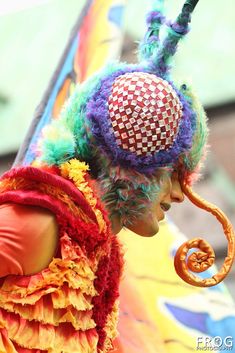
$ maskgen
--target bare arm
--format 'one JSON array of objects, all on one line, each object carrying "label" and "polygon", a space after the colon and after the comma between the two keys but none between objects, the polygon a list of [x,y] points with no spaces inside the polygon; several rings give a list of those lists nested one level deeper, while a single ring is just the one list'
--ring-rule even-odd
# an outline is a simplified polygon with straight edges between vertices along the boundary
[{"label": "bare arm", "polygon": [[58,242],[58,228],[55,217],[51,212],[43,208],[35,206],[27,206],[10,203],[7,203],[0,205],[0,278],[10,274],[19,275],[27,275],[36,273],[47,267],[55,254]]}]

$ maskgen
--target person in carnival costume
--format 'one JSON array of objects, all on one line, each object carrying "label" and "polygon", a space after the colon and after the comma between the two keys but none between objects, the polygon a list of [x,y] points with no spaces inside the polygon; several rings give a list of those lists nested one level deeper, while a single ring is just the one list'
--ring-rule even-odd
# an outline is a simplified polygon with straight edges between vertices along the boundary
[{"label": "person in carnival costume", "polygon": [[[231,224],[220,210],[204,201],[191,191],[190,186],[198,174],[201,162],[205,155],[208,130],[206,116],[202,107],[187,84],[177,88],[170,77],[170,64],[180,40],[188,31],[192,13],[198,0],[187,0],[175,22],[169,24],[164,17],[161,2],[157,2],[155,10],[150,12],[147,17],[148,30],[139,50],[139,63],[135,65],[120,63],[111,64],[77,88],[62,112],[60,118],[45,128],[39,146],[39,159],[33,166],[14,168],[2,176],[0,187],[0,241],[1,245],[0,256],[0,352],[100,352],[108,352],[112,349],[116,331],[118,312],[119,285],[123,269],[123,250],[116,235],[124,226],[140,235],[148,237],[157,234],[160,222],[173,202],[182,202],[185,194],[197,205],[215,214],[222,224],[229,242],[228,255],[221,270],[211,278],[201,279],[188,271],[201,272],[208,268],[214,261],[213,249],[202,239],[194,239],[182,245],[175,256],[175,268],[180,277],[189,283],[198,286],[211,286],[221,282],[232,266],[234,255],[234,237]],[[159,40],[159,30],[165,23],[168,27],[164,41]],[[187,257],[188,250],[195,247],[201,249]]]}]

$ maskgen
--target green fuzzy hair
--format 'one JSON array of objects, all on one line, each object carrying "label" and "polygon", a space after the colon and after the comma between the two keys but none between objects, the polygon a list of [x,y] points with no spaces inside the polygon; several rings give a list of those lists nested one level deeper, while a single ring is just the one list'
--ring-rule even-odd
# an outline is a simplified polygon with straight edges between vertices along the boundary
[{"label": "green fuzzy hair", "polygon": [[94,91],[99,91],[101,84],[100,77],[104,77],[111,74],[119,68],[122,69],[125,64],[123,63],[111,63],[95,75],[82,84],[78,86],[64,107],[58,120],[54,120],[47,126],[43,129],[41,138],[38,147],[40,157],[39,158],[40,161],[49,165],[59,165],[67,161],[72,158],[76,157],[81,160],[88,161],[94,158],[95,150],[94,148],[90,148],[90,142],[92,138],[89,127],[87,119],[85,119],[86,109],[87,103]]},{"label": "green fuzzy hair", "polygon": [[41,155],[40,160],[49,165],[59,165],[76,156],[76,153],[84,157],[89,157],[90,152],[89,149],[89,144],[87,140],[87,125],[85,124],[84,111],[86,104],[92,91],[96,85],[95,78],[92,81],[89,85],[87,84],[77,86],[73,94],[64,107],[62,111],[59,119],[54,121],[43,129],[42,138],[39,145],[40,153]]},{"label": "green fuzzy hair", "polygon": [[144,39],[140,42],[139,46],[138,55],[139,62],[142,62],[148,59],[157,51],[160,44],[159,35],[162,24],[162,21],[164,17],[163,12],[164,14],[164,11],[163,0],[153,0],[152,2],[152,6],[151,8],[159,15],[148,19],[148,26]]},{"label": "green fuzzy hair", "polygon": [[186,166],[187,172],[186,178],[188,184],[191,184],[197,180],[200,175],[199,172],[206,155],[208,148],[207,142],[209,129],[208,130],[207,117],[205,111],[202,105],[197,97],[192,90],[192,89],[185,85],[183,85],[184,89],[183,89],[185,97],[189,99],[193,110],[196,114],[196,121],[195,132],[193,137],[192,146],[190,150],[182,156],[183,160],[183,164]]}]

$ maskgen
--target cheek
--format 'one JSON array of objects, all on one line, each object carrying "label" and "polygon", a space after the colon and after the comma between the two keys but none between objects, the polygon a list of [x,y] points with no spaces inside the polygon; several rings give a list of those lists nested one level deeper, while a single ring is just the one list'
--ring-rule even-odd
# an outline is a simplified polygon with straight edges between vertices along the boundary
[{"label": "cheek", "polygon": [[153,236],[158,232],[159,228],[158,222],[158,218],[161,218],[161,214],[159,212],[159,207],[155,204],[149,205],[149,207],[145,212],[132,222],[132,224],[128,225],[127,228],[128,228],[137,234],[142,236],[149,237]]},{"label": "cheek", "polygon": [[164,217],[164,213],[162,209],[161,208],[160,204],[163,196],[162,191],[158,196],[155,201],[150,204],[148,210],[148,218],[150,223],[150,219],[156,219],[157,221],[161,221]]},{"label": "cheek", "polygon": [[153,217],[150,215],[147,216],[149,217],[143,217],[137,220],[127,227],[129,229],[135,233],[141,236],[147,237],[151,237],[158,233],[159,229],[159,227],[156,215]]},{"label": "cheek", "polygon": [[164,195],[170,195],[172,187],[172,184],[171,179],[168,179],[164,186],[164,187],[163,191]]},{"label": "cheek", "polygon": [[163,210],[161,208],[160,203],[158,203],[155,209],[155,216],[159,222],[160,221],[163,220],[165,217]]}]

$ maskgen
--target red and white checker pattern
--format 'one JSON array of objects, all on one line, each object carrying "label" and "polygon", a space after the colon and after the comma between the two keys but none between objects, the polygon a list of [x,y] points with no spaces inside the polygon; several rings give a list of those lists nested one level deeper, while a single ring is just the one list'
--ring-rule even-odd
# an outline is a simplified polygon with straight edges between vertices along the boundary
[{"label": "red and white checker pattern", "polygon": [[112,127],[112,131],[116,138],[117,144],[122,148],[143,156],[148,155],[152,155],[158,151],[167,149],[172,146],[177,135],[179,127],[179,122],[182,115],[182,105],[175,91],[168,82],[152,74],[140,72],[135,72],[119,76],[114,82],[111,94],[108,101],[109,107],[109,111]]}]

